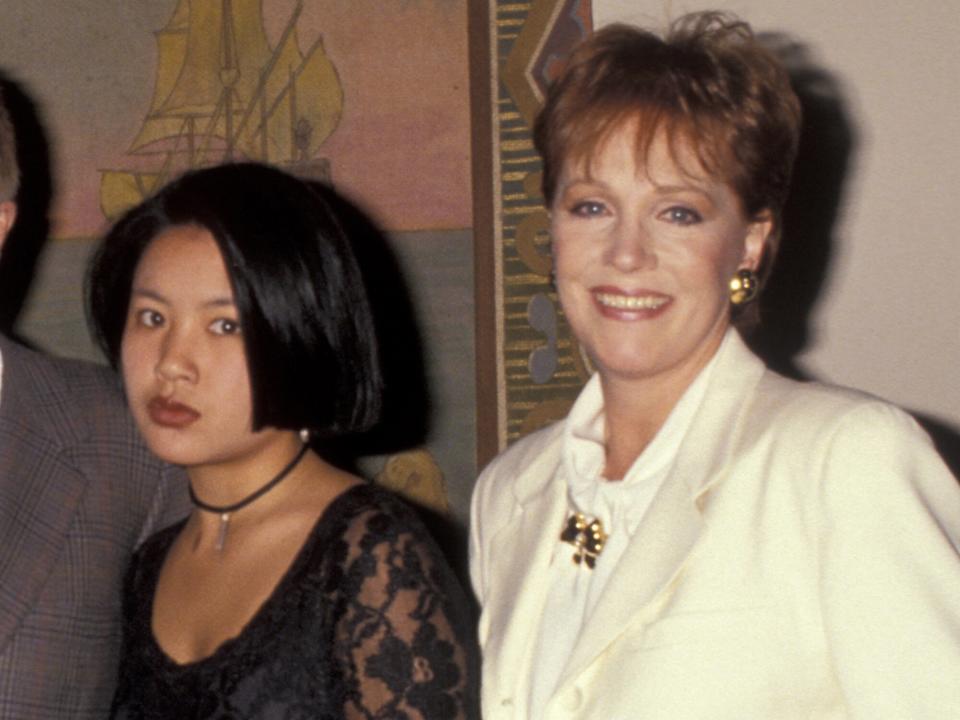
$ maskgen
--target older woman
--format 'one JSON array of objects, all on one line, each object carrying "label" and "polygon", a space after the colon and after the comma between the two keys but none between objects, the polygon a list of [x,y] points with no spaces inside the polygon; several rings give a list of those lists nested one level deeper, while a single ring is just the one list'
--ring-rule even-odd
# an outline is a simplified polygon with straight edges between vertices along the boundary
[{"label": "older woman", "polygon": [[767,370],[730,326],[750,319],[750,307],[775,252],[800,121],[799,106],[783,69],[754,39],[747,24],[710,12],[680,18],[664,39],[630,26],[606,27],[581,45],[550,92],[534,133],[544,161],[543,192],[550,208],[557,289],[569,326],[597,369],[565,420],[517,443],[483,471],[472,507],[471,573],[482,606],[483,710],[485,718],[648,718],[653,719],[960,718],[960,489],[911,418],[882,401],[851,391],[790,381]]}]

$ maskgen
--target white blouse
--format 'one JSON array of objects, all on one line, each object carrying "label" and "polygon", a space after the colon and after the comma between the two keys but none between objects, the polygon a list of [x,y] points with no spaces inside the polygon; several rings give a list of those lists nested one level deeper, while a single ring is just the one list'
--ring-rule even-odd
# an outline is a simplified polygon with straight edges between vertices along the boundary
[{"label": "white blouse", "polygon": [[605,460],[605,426],[603,398],[599,377],[594,375],[581,392],[565,421],[561,464],[553,481],[567,485],[568,513],[582,512],[588,520],[599,519],[608,537],[593,569],[582,563],[574,563],[575,547],[558,539],[568,517],[556,519],[558,541],[551,559],[552,585],[541,618],[537,642],[531,650],[529,667],[532,677],[528,716],[533,720],[542,718],[541,711],[554,691],[586,619],[593,610],[629,541],[639,526],[650,504],[669,473],[683,439],[703,399],[718,352],[689,386],[651,442],[634,462],[621,481],[609,481],[602,477]]}]

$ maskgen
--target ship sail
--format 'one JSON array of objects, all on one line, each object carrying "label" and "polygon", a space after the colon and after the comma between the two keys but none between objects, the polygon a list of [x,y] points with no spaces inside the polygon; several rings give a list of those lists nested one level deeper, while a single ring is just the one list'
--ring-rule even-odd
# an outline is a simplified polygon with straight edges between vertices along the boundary
[{"label": "ship sail", "polygon": [[154,93],[150,108],[143,126],[130,147],[131,152],[159,140],[178,136],[183,124],[182,119],[164,116],[160,111],[175,87],[186,57],[190,14],[190,0],[180,0],[171,19],[165,27],[156,33],[157,53],[158,60]]},{"label": "ship sail", "polygon": [[101,209],[110,220],[147,195],[174,174],[190,168],[241,157],[301,168],[310,173],[328,167],[328,161],[315,159],[321,145],[337,127],[342,112],[343,94],[337,71],[324,50],[322,39],[317,39],[305,56],[300,50],[295,26],[303,4],[299,0],[275,48],[270,45],[263,24],[261,0],[179,0],[167,25],[156,33],[158,61],[154,93],[145,119],[128,152],[150,161],[159,160],[160,166],[146,171],[102,170]]},{"label": "ship sail", "polygon": [[[160,173],[145,173],[126,171],[114,171],[108,170],[101,173],[101,203],[102,209],[108,218],[116,217],[124,210],[137,204],[145,197],[149,196],[158,185],[160,178]],[[114,215],[107,214],[108,208],[104,202],[105,197],[110,200],[109,208]]]},{"label": "ship sail", "polygon": [[335,68],[323,50],[322,39],[318,39],[305,57],[300,53],[294,32],[280,49],[280,57],[267,80],[265,90],[260,97],[259,107],[241,137],[242,150],[249,156],[294,163],[312,158],[339,123],[343,100],[341,85]]}]

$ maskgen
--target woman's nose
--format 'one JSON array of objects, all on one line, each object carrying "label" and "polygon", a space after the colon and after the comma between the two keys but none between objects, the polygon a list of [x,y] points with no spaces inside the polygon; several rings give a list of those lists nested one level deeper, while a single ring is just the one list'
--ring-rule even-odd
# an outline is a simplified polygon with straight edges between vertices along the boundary
[{"label": "woman's nose", "polygon": [[657,258],[653,243],[653,239],[646,228],[640,223],[619,222],[613,230],[609,251],[609,262],[618,269],[624,272],[631,272],[643,269],[655,269],[657,264]]},{"label": "woman's nose", "polygon": [[196,379],[197,373],[197,367],[194,360],[189,339],[175,332],[171,332],[166,335],[161,345],[156,370],[157,376],[162,380],[170,382],[181,380],[191,381]]}]

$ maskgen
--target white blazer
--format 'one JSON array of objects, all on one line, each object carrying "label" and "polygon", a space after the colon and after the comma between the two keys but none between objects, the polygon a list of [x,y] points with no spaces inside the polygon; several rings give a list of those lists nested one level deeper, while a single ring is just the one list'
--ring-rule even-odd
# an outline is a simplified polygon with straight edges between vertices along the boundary
[{"label": "white blazer", "polygon": [[[852,391],[791,381],[770,372],[736,336],[723,345],[699,410],[681,446],[673,468],[628,547],[577,642],[543,717],[601,720],[834,720],[949,720],[960,716],[960,488],[913,419],[889,404]],[[518,442],[490,464],[478,481],[472,503],[471,578],[483,611],[478,632],[483,654],[482,716],[488,720],[525,720],[530,690],[530,659],[549,582],[549,563],[567,512],[565,483],[559,477],[562,422]]]}]

